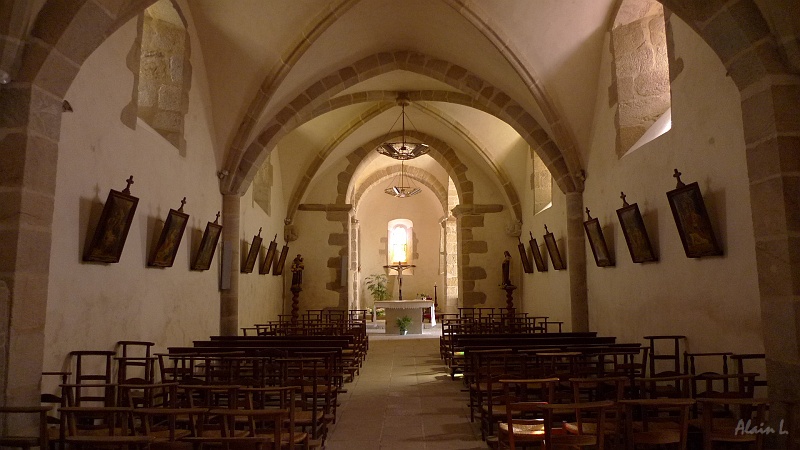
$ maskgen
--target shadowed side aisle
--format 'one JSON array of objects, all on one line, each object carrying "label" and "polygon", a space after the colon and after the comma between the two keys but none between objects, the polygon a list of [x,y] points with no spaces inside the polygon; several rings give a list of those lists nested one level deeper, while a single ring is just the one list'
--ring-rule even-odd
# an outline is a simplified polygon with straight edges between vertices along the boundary
[{"label": "shadowed side aisle", "polygon": [[466,395],[461,392],[462,382],[451,380],[439,356],[439,339],[423,339],[399,336],[394,339],[371,339],[369,354],[355,382],[345,386],[349,393],[342,395],[340,414],[326,441],[326,450],[377,449],[477,450],[488,448],[481,439],[478,426],[469,422]]}]

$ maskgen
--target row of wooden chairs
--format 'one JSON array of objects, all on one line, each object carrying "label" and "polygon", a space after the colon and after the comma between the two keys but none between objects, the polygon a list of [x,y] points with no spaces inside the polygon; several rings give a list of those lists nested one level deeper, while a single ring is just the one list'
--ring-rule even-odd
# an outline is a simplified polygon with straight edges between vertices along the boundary
[{"label": "row of wooden chairs", "polygon": [[[764,435],[737,432],[737,422],[763,423],[767,419],[768,401],[764,399],[697,398],[656,398],[628,399],[622,398],[626,377],[604,379],[571,379],[574,397],[560,400],[556,394],[561,381],[557,378],[535,379],[502,379],[497,381],[502,388],[493,409],[490,404],[485,408],[492,411],[498,430],[496,440],[500,448],[525,448],[531,446],[542,446],[547,449],[558,446],[632,449],[642,445],[657,446],[672,444],[683,450],[687,447],[689,432],[693,429],[702,435],[703,448],[711,450],[717,442],[749,444],[758,449],[763,447]],[[700,420],[693,423],[690,419],[690,412],[698,404],[703,412]],[[714,413],[724,406],[729,413],[722,418]]]}]

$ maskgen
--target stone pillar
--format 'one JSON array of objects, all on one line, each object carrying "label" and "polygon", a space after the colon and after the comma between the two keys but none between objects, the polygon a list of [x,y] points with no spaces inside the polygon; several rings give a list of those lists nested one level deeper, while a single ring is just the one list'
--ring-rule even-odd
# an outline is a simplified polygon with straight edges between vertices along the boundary
[{"label": "stone pillar", "polygon": [[589,331],[589,315],[587,285],[587,265],[583,224],[583,206],[582,193],[578,192],[566,193],[567,219],[567,262],[570,284],[572,331]]},{"label": "stone pillar", "polygon": [[232,250],[232,259],[230,269],[230,289],[222,290],[220,296],[220,335],[233,336],[238,335],[239,326],[238,315],[240,256],[240,196],[233,194],[223,195],[222,222],[223,228],[222,232],[223,250],[225,246],[230,246]]},{"label": "stone pillar", "polygon": [[349,253],[350,257],[348,267],[349,274],[347,278],[351,280],[351,284],[347,287],[350,294],[351,302],[350,307],[354,309],[362,309],[365,305],[362,304],[360,287],[360,281],[358,268],[360,263],[359,260],[360,224],[351,211],[350,216],[350,228],[349,232],[350,236],[349,249]]},{"label": "stone pillar", "polygon": [[768,446],[772,448],[800,448],[800,390],[797,385],[800,378],[800,258],[797,253],[800,247],[800,174],[796,168],[800,166],[800,123],[797,119],[800,109],[800,77],[778,83],[758,83],[742,91],[742,104],[751,200],[762,323],[769,389],[769,396],[773,403],[770,408],[770,421],[785,419],[789,434],[772,439],[785,441]]},{"label": "stone pillar", "polygon": [[0,122],[0,153],[2,157],[0,178],[0,280],[6,287],[0,297],[0,404],[12,405],[35,404],[39,401],[48,292],[48,285],[58,148],[62,101],[34,86],[12,83],[3,87],[0,96],[0,111],[8,112]]}]

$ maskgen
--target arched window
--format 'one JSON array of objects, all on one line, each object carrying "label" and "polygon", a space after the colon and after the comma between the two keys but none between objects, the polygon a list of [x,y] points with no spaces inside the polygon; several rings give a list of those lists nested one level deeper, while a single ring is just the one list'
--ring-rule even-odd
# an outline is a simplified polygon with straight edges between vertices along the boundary
[{"label": "arched window", "polygon": [[[387,265],[400,263],[408,265],[413,263],[413,233],[413,222],[407,219],[396,219],[388,222],[388,240]],[[404,275],[412,273],[410,271],[404,271]],[[395,274],[396,271],[391,270],[389,274]]]},{"label": "arched window", "polygon": [[614,61],[614,78],[617,108],[615,117],[617,132],[616,151],[618,158],[638,148],[668,131],[671,126],[670,72],[668,54],[667,33],[664,10],[661,4],[655,0],[623,0],[616,15],[611,35]]},{"label": "arched window", "polygon": [[184,134],[184,120],[188,111],[189,91],[191,86],[190,43],[185,20],[179,8],[170,0],[160,0],[145,10],[142,15],[140,22],[139,36],[134,44],[134,50],[138,55],[138,67],[130,67],[134,71],[135,81],[132,101],[123,113],[123,121],[136,130],[136,118],[156,132],[178,149],[181,155],[185,157],[186,145]]}]

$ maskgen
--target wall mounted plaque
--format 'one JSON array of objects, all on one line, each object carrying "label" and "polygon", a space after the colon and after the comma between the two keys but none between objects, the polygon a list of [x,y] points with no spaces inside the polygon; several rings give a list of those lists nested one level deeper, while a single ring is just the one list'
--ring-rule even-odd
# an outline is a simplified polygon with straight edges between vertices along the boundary
[{"label": "wall mounted plaque", "polygon": [[597,267],[607,267],[614,266],[614,260],[608,249],[598,218],[592,218],[590,214],[590,210],[586,207],[587,221],[584,222],[584,226]]},{"label": "wall mounted plaque", "polygon": [[134,215],[139,199],[130,195],[130,187],[134,182],[131,175],[126,182],[128,186],[121,192],[111,189],[94,232],[92,240],[84,252],[83,261],[92,262],[115,263],[119,262],[120,258]]},{"label": "wall mounted plaque", "polygon": [[561,270],[566,269],[566,266],[559,251],[556,240],[553,233],[549,232],[545,224],[545,229],[546,233],[544,236],[545,243],[552,262],[555,270]]},{"label": "wall mounted plaque", "polygon": [[667,193],[668,200],[687,258],[697,258],[707,256],[716,256],[724,254],[717,241],[709,218],[699,186],[697,182],[686,185],[680,179],[681,174],[676,168],[673,175],[677,180],[677,188]]},{"label": "wall mounted plaque", "polygon": [[197,253],[191,266],[191,269],[201,271],[209,269],[215,252],[222,229],[222,226],[218,224],[220,214],[218,211],[214,222],[208,222]]},{"label": "wall mounted plaque", "polygon": [[254,236],[248,253],[246,258],[242,266],[241,271],[243,273],[251,273],[253,270],[257,259],[261,249],[262,238],[260,236],[262,229],[263,228],[259,228],[258,234]]},{"label": "wall mounted plaque", "polygon": [[620,197],[623,201],[623,207],[616,210],[619,221],[633,262],[638,263],[652,262],[657,261],[657,257],[652,246],[637,203],[629,204],[626,200],[626,195],[622,191]]},{"label": "wall mounted plaque", "polygon": [[179,210],[170,209],[169,213],[163,227],[159,238],[156,244],[152,249],[148,261],[147,265],[151,267],[172,267],[176,255],[188,221],[189,215],[182,212],[187,199],[183,197]]}]

